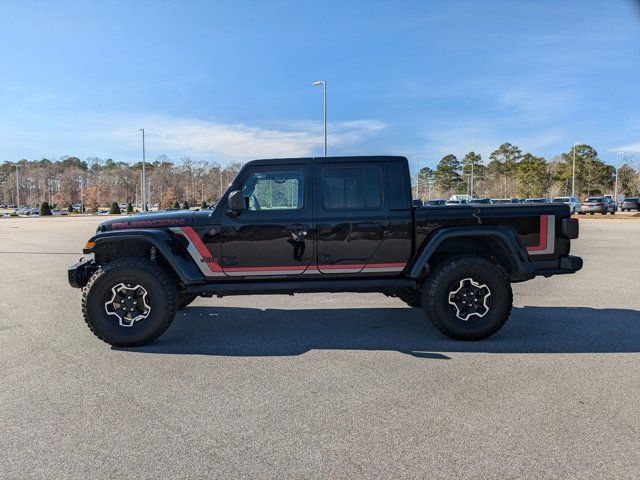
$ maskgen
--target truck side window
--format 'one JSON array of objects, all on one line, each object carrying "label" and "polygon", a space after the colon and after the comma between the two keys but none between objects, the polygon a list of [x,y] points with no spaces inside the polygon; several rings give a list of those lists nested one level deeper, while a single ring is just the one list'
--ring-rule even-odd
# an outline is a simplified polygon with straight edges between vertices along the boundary
[{"label": "truck side window", "polygon": [[382,207],[382,175],[380,169],[373,167],[345,167],[341,168],[327,168],[322,171],[322,199],[324,208],[329,210],[334,209],[376,209]]},{"label": "truck side window", "polygon": [[268,210],[293,210],[302,208],[304,201],[304,171],[290,170],[292,171],[259,171],[251,173],[245,182],[242,189],[247,209],[251,211]]}]

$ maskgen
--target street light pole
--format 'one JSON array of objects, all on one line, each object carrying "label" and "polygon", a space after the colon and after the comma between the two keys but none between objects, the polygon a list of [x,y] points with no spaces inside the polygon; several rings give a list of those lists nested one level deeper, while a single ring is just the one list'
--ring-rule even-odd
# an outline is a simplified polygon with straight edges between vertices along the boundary
[{"label": "street light pole", "polygon": [[419,194],[419,161],[416,155],[411,158],[415,159],[416,163],[416,188],[415,197],[416,199],[420,199]]},{"label": "street light pole", "polygon": [[145,153],[145,133],[144,128],[139,129],[142,133],[142,151],[143,155],[142,168],[141,191],[141,200],[142,206],[141,204],[142,211],[147,211],[146,200],[145,176],[145,166],[146,162]]},{"label": "street light pole", "polygon": [[20,204],[19,197],[19,167],[17,163],[16,165],[16,209],[19,209],[19,202]]},{"label": "street light pole", "polygon": [[326,81],[318,81],[313,83],[314,86],[322,86],[323,90],[323,112],[324,134],[324,156],[327,157],[327,100],[326,85]]},{"label": "street light pole", "polygon": [[624,154],[624,152],[618,152],[617,155],[616,167],[615,172],[615,181],[614,196],[614,200],[617,204],[618,200],[618,171],[620,163],[620,156]]},{"label": "street light pole", "polygon": [[572,197],[575,197],[575,169],[576,165],[575,160],[575,147],[579,145],[583,145],[583,143],[581,142],[577,142],[573,144],[573,156],[572,177]]}]

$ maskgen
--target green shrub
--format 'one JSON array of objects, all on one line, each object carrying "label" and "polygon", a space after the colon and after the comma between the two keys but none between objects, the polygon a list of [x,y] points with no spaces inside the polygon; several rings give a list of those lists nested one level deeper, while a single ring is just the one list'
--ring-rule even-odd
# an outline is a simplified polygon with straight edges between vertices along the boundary
[{"label": "green shrub", "polygon": [[51,207],[50,207],[48,202],[47,201],[43,201],[40,207],[40,215],[43,216],[48,216],[52,215]]},{"label": "green shrub", "polygon": [[126,211],[128,214],[133,213],[133,207],[131,203],[132,202],[128,202],[126,207]]},{"label": "green shrub", "polygon": [[206,209],[208,208],[208,204],[203,200],[200,207],[201,210]]},{"label": "green shrub", "polygon": [[178,201],[175,201],[172,208],[175,209],[180,209],[180,205],[179,205]]},{"label": "green shrub", "polygon": [[119,206],[117,202],[113,201],[111,205],[109,210],[109,214],[113,215],[117,215],[121,214],[121,211]]},{"label": "green shrub", "polygon": [[186,210],[190,209],[190,207],[187,201],[185,200],[182,206],[182,209],[186,209]]},{"label": "green shrub", "polygon": [[67,210],[69,213],[73,213],[74,209],[72,205],[73,204],[69,204],[67,208]]}]

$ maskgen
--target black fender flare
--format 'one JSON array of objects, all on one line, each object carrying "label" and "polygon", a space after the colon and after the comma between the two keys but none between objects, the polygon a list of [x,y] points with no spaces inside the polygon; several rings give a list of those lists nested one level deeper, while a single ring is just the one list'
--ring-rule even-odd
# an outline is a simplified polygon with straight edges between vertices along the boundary
[{"label": "black fender flare", "polygon": [[185,255],[180,254],[175,247],[175,241],[168,231],[160,229],[137,229],[129,231],[124,230],[120,231],[110,231],[98,233],[91,238],[88,243],[94,243],[90,248],[84,248],[83,253],[87,254],[94,253],[104,245],[116,242],[139,241],[146,243],[156,248],[172,269],[184,285],[191,285],[205,282],[204,277],[193,260]]},{"label": "black fender flare", "polygon": [[483,226],[475,226],[471,227],[461,227],[443,228],[436,231],[426,240],[407,271],[410,278],[418,279],[434,253],[443,242],[455,238],[489,238],[500,245],[502,254],[510,267],[512,281],[519,281],[533,278],[535,269],[525,248],[522,244],[516,232],[511,227]]}]

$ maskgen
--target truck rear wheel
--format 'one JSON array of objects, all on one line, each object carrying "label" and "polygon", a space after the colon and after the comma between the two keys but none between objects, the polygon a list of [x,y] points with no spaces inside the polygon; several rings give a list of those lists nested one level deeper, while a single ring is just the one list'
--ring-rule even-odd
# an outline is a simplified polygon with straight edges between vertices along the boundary
[{"label": "truck rear wheel", "polygon": [[85,321],[93,333],[100,339],[114,346],[125,347],[140,346],[151,342],[164,333],[175,317],[177,306],[177,293],[174,284],[164,271],[154,263],[146,259],[137,257],[126,257],[108,263],[95,272],[83,290],[82,301],[82,309]]},{"label": "truck rear wheel", "polygon": [[432,271],[423,284],[422,293],[422,303],[426,314],[436,328],[451,338],[462,340],[478,340],[486,338],[498,331],[506,322],[510,314],[512,306],[512,290],[506,273],[496,265],[484,258],[476,256],[459,256],[445,260]]}]

